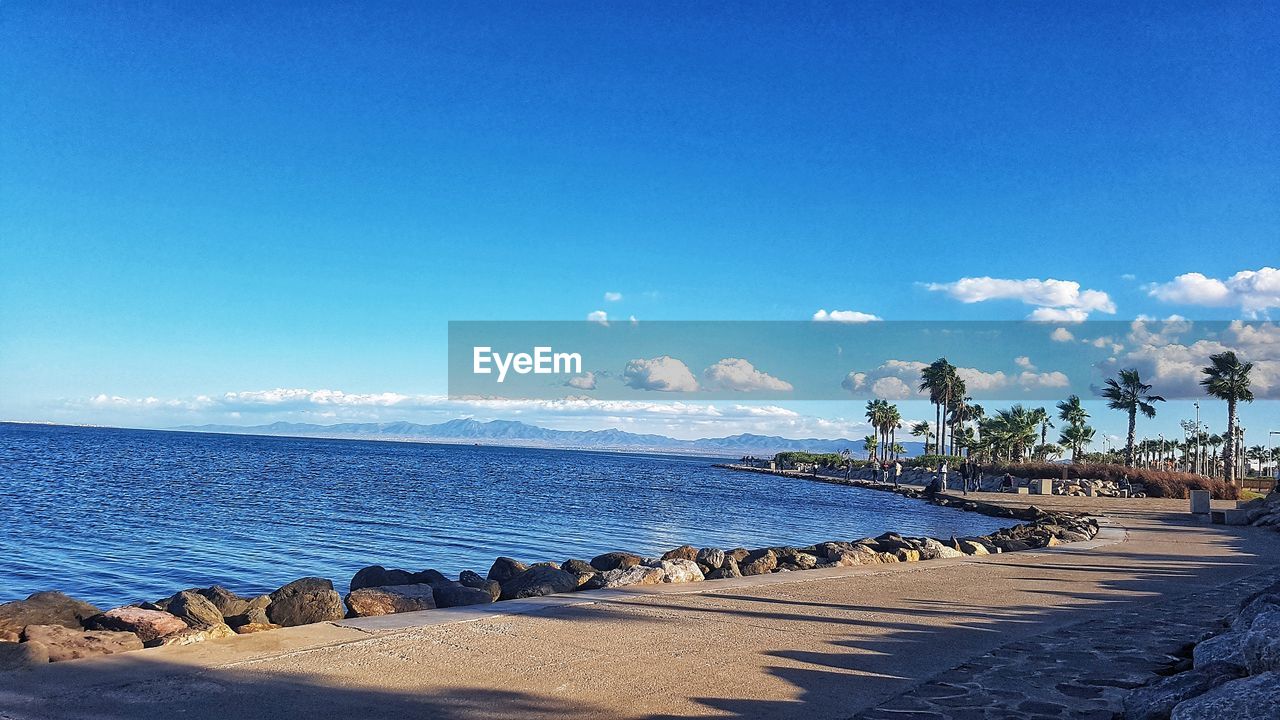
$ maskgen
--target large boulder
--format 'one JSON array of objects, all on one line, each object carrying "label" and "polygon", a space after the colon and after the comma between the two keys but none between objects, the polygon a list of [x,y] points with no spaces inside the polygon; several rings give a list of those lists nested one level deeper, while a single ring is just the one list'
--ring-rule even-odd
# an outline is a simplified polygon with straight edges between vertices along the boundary
[{"label": "large boulder", "polygon": [[220,622],[214,624],[195,626],[143,643],[147,647],[176,646],[195,644],[209,640],[233,636],[237,633],[227,625]]},{"label": "large boulder", "polygon": [[724,564],[727,556],[724,551],[718,548],[701,548],[697,553],[695,560],[701,567],[711,570],[721,568]]},{"label": "large boulder", "polygon": [[1132,691],[1126,696],[1123,706],[1125,720],[1167,720],[1175,706],[1187,699],[1198,696],[1225,682],[1240,677],[1238,669],[1220,664],[1199,669],[1178,673]]},{"label": "large boulder", "polygon": [[569,592],[578,588],[577,577],[554,566],[540,565],[532,567],[502,583],[501,599],[506,600],[541,596]]},{"label": "large boulder", "polygon": [[353,617],[365,617],[434,609],[437,605],[433,587],[425,583],[418,584],[360,588],[352,591],[346,596],[345,602]]},{"label": "large boulder", "polygon": [[771,573],[777,566],[777,558],[772,549],[761,549],[751,553],[737,563],[742,576],[749,576]]},{"label": "large boulder", "polygon": [[145,643],[187,629],[189,624],[182,619],[168,612],[144,609],[136,606],[126,606],[113,609],[86,619],[83,624],[87,629],[132,633]]},{"label": "large boulder", "polygon": [[1224,633],[1207,639],[1197,644],[1193,651],[1193,667],[1200,668],[1218,664],[1236,668],[1243,674],[1246,663],[1244,652],[1245,631],[1235,631]]},{"label": "large boulder", "polygon": [[560,569],[575,576],[580,587],[586,584],[590,579],[596,575],[598,571],[588,563],[584,561],[575,559],[570,559],[561,564]]},{"label": "large boulder", "polygon": [[899,550],[913,550],[917,549],[915,544],[897,533],[891,532],[887,532],[873,539],[877,550],[883,552],[895,552]]},{"label": "large boulder", "polygon": [[219,585],[215,585],[195,591],[207,599],[208,599],[224,618],[246,613],[251,607],[265,608],[270,602],[269,596],[263,595],[252,598],[243,598],[224,587]]},{"label": "large boulder", "polygon": [[673,560],[662,560],[656,566],[664,572],[663,582],[670,583],[700,582],[705,579],[703,573],[695,562],[691,560],[678,558]]},{"label": "large boulder", "polygon": [[487,578],[502,584],[528,570],[528,565],[509,557],[500,557],[495,560],[488,573]]},{"label": "large boulder", "polygon": [[412,573],[402,570],[395,569],[389,570],[379,565],[364,567],[354,575],[349,586],[352,591],[369,587],[382,587],[411,584],[412,580]]},{"label": "large boulder", "polygon": [[488,589],[470,587],[457,583],[452,584],[440,584],[432,586],[436,607],[443,608],[471,605],[493,603],[495,599]]},{"label": "large boulder", "polygon": [[326,579],[311,577],[306,577],[289,583],[270,594],[271,602],[267,608],[267,613],[272,623],[287,627],[321,622],[342,620],[345,615],[342,598],[333,588],[332,582]]},{"label": "large boulder", "polygon": [[686,544],[664,553],[660,559],[665,561],[680,560],[696,561],[698,554],[698,550],[690,545]]},{"label": "large boulder", "polygon": [[987,555],[991,553],[989,551],[985,545],[976,541],[965,539],[960,539],[956,541],[960,551],[966,555]]},{"label": "large boulder", "polygon": [[665,571],[660,568],[643,565],[600,572],[583,589],[602,589],[617,588],[635,585],[652,585],[661,584],[665,579]]},{"label": "large boulder", "polygon": [[934,558],[949,559],[963,557],[964,553],[959,550],[932,538],[925,538],[921,541],[924,546]]},{"label": "large boulder", "polygon": [[185,621],[187,625],[194,627],[207,627],[223,624],[224,618],[222,614],[214,604],[205,596],[195,591],[187,590],[178,593],[164,601],[164,606],[169,613]]},{"label": "large boulder", "polygon": [[633,567],[642,564],[644,559],[641,556],[626,552],[616,551],[599,555],[593,558],[590,563],[597,571],[606,571]]},{"label": "large boulder", "polygon": [[28,625],[22,631],[22,642],[38,642],[46,648],[50,662],[54,662],[130,651],[142,649],[144,643],[132,632],[124,632],[72,629],[59,625]]},{"label": "large boulder", "polygon": [[736,560],[732,557],[726,555],[724,561],[720,567],[714,569],[704,574],[705,579],[709,580],[722,579],[737,578],[742,576]]},{"label": "large boulder", "polygon": [[477,573],[468,570],[461,573],[459,577],[460,584],[467,587],[483,590],[489,594],[493,601],[497,601],[501,595],[501,584],[495,580],[491,580],[482,576]]},{"label": "large boulder", "polygon": [[251,607],[243,613],[226,617],[226,624],[232,628],[237,629],[246,625],[257,625],[272,624],[268,615],[264,608]]},{"label": "large boulder", "polygon": [[1280,672],[1272,671],[1223,683],[1203,694],[1183,701],[1176,705],[1171,714],[1171,720],[1275,720],[1280,714]]},{"label": "large boulder", "polygon": [[87,603],[77,600],[57,591],[36,592],[23,600],[0,604],[0,635],[17,636],[27,625],[57,625],[74,629],[81,629],[83,620],[101,613],[99,609]]},{"label": "large boulder", "polygon": [[0,672],[26,669],[48,664],[50,660],[48,648],[42,643],[38,641],[30,641],[28,642],[0,642]]},{"label": "large boulder", "polygon": [[1243,652],[1246,669],[1251,675],[1273,670],[1280,670],[1280,608],[1256,615],[1245,634]]}]

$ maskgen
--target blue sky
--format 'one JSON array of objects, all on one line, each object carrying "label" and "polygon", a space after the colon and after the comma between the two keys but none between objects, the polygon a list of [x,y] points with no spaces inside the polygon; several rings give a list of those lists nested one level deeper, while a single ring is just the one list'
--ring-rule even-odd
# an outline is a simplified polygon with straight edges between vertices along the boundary
[{"label": "blue sky", "polygon": [[[377,7],[145,4],[116,7],[17,2],[0,9],[0,418],[163,426],[187,419],[227,420],[190,399],[282,389],[431,397],[445,392],[446,321],[488,319],[576,320],[601,310],[613,318],[805,320],[821,309],[867,313],[886,319],[1021,319],[1039,310],[1114,320],[1175,314],[1192,319],[1269,318],[1277,312],[1280,215],[1280,19],[1273,5],[1240,3],[675,4],[384,4]],[[804,417],[850,418],[862,412],[835,403],[802,409]],[[635,420],[622,413],[557,420],[587,425]],[[299,416],[297,408],[272,406],[243,422]],[[364,416],[398,415],[404,408],[373,406]],[[712,420],[704,428],[767,428]]]}]

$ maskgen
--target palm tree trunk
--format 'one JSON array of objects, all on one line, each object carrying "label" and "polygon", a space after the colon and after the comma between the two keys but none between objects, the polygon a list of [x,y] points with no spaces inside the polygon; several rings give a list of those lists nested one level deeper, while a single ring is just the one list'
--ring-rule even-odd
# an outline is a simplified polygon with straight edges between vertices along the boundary
[{"label": "palm tree trunk", "polygon": [[1129,408],[1129,416],[1127,438],[1125,457],[1125,467],[1129,468],[1133,467],[1134,448],[1136,432],[1136,419],[1137,409],[1135,405]]},{"label": "palm tree trunk", "polygon": [[941,455],[942,432],[941,413],[941,403],[935,403],[935,413],[936,417],[935,426],[936,431],[935,440],[935,454]]},{"label": "palm tree trunk", "polygon": [[1234,485],[1235,481],[1236,447],[1237,443],[1236,432],[1236,403],[1235,398],[1231,396],[1228,400],[1228,440],[1225,446],[1223,455],[1224,471],[1224,477],[1227,482]]}]

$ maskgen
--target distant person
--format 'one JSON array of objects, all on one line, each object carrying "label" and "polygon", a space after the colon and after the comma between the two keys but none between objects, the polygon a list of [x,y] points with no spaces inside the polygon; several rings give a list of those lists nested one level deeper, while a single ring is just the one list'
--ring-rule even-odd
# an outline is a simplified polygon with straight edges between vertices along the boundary
[{"label": "distant person", "polygon": [[900,461],[895,460],[893,468],[893,483],[895,488],[899,487],[900,479],[902,472],[902,466]]},{"label": "distant person", "polygon": [[939,469],[939,473],[941,482],[941,486],[943,490],[948,489],[948,464],[944,459]]},{"label": "distant person", "polygon": [[960,472],[962,483],[962,493],[967,494],[969,489],[970,473],[970,465],[967,460],[961,465]]},{"label": "distant person", "polygon": [[887,483],[889,474],[889,465],[887,461],[883,461],[881,464],[881,469],[882,483]]},{"label": "distant person", "polygon": [[1001,492],[1012,492],[1014,488],[1014,482],[1013,477],[1010,472],[1006,472],[1003,477],[1001,484]]}]

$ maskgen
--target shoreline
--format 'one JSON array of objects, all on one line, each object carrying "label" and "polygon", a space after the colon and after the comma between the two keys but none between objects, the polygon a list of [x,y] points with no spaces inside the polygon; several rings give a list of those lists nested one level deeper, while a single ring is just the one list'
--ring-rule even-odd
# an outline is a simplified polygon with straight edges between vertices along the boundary
[{"label": "shoreline", "polygon": [[863,565],[875,566],[1001,554],[1094,540],[1100,530],[1096,520],[1077,513],[1047,512],[1034,507],[1019,509],[943,496],[928,497],[917,489],[859,480],[816,478],[833,484],[888,491],[933,504],[1020,522],[984,535],[949,539],[904,536],[894,532],[853,540],[820,540],[810,545],[723,549],[682,546],[654,558],[621,551],[608,551],[591,559],[527,564],[510,557],[498,557],[486,575],[464,570],[455,581],[432,569],[414,572],[370,565],[355,574],[345,597],[338,594],[331,579],[304,577],[258,597],[242,597],[220,585],[182,590],[164,599],[102,610],[55,592],[37,593],[26,599],[0,605],[0,641],[4,639],[0,667],[33,667],[51,662],[175,645],[187,645],[234,636],[265,633],[285,628],[469,606],[486,606],[547,596],[566,597],[584,591],[681,585],[806,572]]}]

